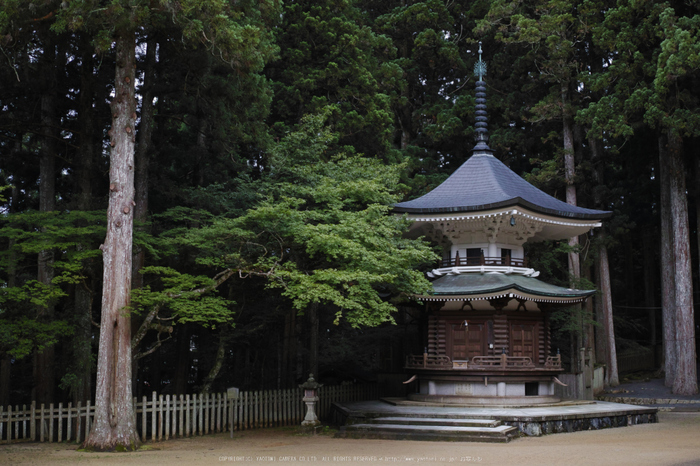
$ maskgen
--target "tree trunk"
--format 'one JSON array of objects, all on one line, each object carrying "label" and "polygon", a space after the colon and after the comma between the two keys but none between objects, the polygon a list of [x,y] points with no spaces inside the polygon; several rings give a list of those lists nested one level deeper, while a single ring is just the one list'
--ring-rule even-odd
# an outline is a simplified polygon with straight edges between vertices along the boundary
[{"label": "tree trunk", "polygon": [[[9,355],[4,355],[0,361],[0,407],[10,405],[11,373],[11,359]],[[17,278],[17,254],[14,247],[15,241],[12,237],[8,242],[8,256],[6,264],[7,270],[7,287],[12,288],[16,286]],[[19,191],[16,185],[11,185],[11,200],[9,204],[9,214],[15,213],[15,206],[17,202]],[[18,152],[21,144],[17,143],[15,147],[15,152]]]},{"label": "tree trunk", "polygon": [[[83,39],[81,45],[83,49],[81,71],[81,85],[79,97],[79,107],[78,116],[81,130],[80,137],[80,146],[77,152],[78,161],[75,165],[78,197],[77,204],[78,210],[87,211],[94,209],[92,180],[94,176],[94,159],[97,154],[95,141],[96,127],[95,113],[92,107],[96,99],[94,94],[95,86],[95,77],[93,71],[93,49],[88,40]],[[75,286],[75,296],[76,337],[73,342],[74,363],[78,378],[78,382],[73,391],[73,399],[74,403],[92,400],[92,309],[94,298],[93,284],[97,280],[95,276],[97,271],[92,261],[83,261],[83,274],[85,278]],[[78,249],[83,249],[84,245],[78,245]]]},{"label": "tree trunk", "polygon": [[602,288],[600,272],[600,256],[596,255],[595,261],[596,275],[596,287],[599,291],[595,296],[595,305],[596,311],[595,316],[596,322],[600,325],[595,328],[596,337],[595,342],[596,360],[601,362],[603,361],[607,361],[607,337],[606,333],[604,306],[603,302],[605,298],[602,294]]},{"label": "tree trunk", "polygon": [[[41,118],[43,137],[40,155],[39,198],[41,212],[50,212],[55,210],[55,164],[57,132],[58,127],[56,111],[56,47],[52,40],[48,39],[44,45],[43,66],[44,83],[42,87],[41,108]],[[54,346],[48,346],[34,354],[34,369],[35,391],[33,399],[38,403],[52,403],[54,399],[55,371]],[[54,253],[50,250],[39,251],[38,258],[37,280],[47,286],[51,285],[54,275],[53,265],[54,261]],[[54,306],[51,302],[46,308],[39,311],[40,319],[46,321],[52,321],[54,314]]]},{"label": "tree trunk", "polygon": [[643,254],[644,286],[645,302],[644,306],[648,308],[647,315],[649,320],[650,338],[650,345],[654,352],[654,358],[656,358],[656,347],[657,343],[656,326],[656,310],[655,295],[654,291],[655,287],[653,247],[653,236],[652,232],[647,232],[642,236]]},{"label": "tree trunk", "polygon": [[660,199],[661,243],[660,255],[661,259],[661,276],[663,340],[664,348],[664,358],[665,386],[672,387],[676,372],[677,361],[675,303],[675,264],[672,245],[673,237],[671,218],[670,193],[670,168],[666,145],[666,136],[662,134],[659,138],[659,165]]},{"label": "tree trunk", "polygon": [[284,337],[282,362],[283,368],[283,383],[285,387],[292,387],[295,381],[295,372],[296,356],[297,352],[296,347],[296,337],[297,339],[296,322],[297,318],[295,309],[290,309],[285,316],[285,332]]},{"label": "tree trunk", "polygon": [[606,353],[606,380],[608,385],[613,387],[619,385],[619,380],[616,353],[616,346],[615,342],[612,305],[610,287],[609,265],[607,248],[602,241],[598,249],[600,290],[602,297],[602,304],[603,324],[607,338]]},{"label": "tree trunk", "polygon": [[698,256],[697,261],[698,265],[697,278],[696,284],[700,283],[700,154],[695,154],[694,158],[695,160],[694,184],[695,192],[696,227],[697,252]]},{"label": "tree trunk", "polygon": [[[225,359],[225,353],[229,330],[227,326],[223,325],[219,332],[219,342],[216,355],[213,366],[211,368],[204,381],[200,393],[209,393],[213,383],[220,371]],[[254,363],[253,367],[255,367]]]},{"label": "tree trunk", "polygon": [[177,364],[175,374],[175,388],[174,392],[177,394],[186,394],[188,385],[187,384],[189,376],[191,363],[190,348],[190,325],[186,323],[178,325],[177,342]]},{"label": "tree trunk", "polygon": [[[575,155],[573,121],[571,117],[568,113],[568,85],[562,85],[561,92],[563,131],[564,161],[566,188],[566,202],[571,205],[577,205],[577,196],[575,182]],[[578,288],[580,281],[580,259],[578,251],[579,243],[578,235],[570,238],[568,244],[575,251],[568,254],[568,265],[570,277],[570,283],[572,288]],[[579,350],[583,345],[583,327],[581,305],[578,304],[574,306],[578,310],[576,318],[580,321],[577,324],[578,330],[572,338],[575,338],[575,347],[572,352],[572,371],[579,372],[583,370],[583,361],[579,360]]]},{"label": "tree trunk", "polygon": [[675,307],[677,362],[676,372],[672,390],[674,394],[683,395],[690,395],[698,393],[695,337],[695,331],[692,283],[692,273],[686,187],[683,154],[683,142],[681,136],[670,130],[668,136],[668,154],[670,161],[670,188],[671,226],[673,234],[673,255],[675,263]]},{"label": "tree trunk", "polygon": [[[606,303],[610,304],[612,302],[611,291],[609,284],[609,273],[606,279],[608,282],[607,286],[603,286],[601,274],[601,257],[596,253],[594,267],[597,287],[599,292],[595,298],[595,320],[600,326],[596,328],[594,332],[595,336],[594,340],[596,361],[608,363],[608,340],[614,341],[614,336],[607,335],[605,323],[607,317],[605,310]],[[595,167],[594,175],[597,186],[605,186],[605,176],[604,176],[606,164],[603,158],[603,151],[601,139],[589,138],[588,142],[591,153],[591,160]],[[594,190],[594,202],[597,209],[605,210],[605,207],[600,190]],[[604,233],[602,233],[601,242],[604,237]]]},{"label": "tree trunk", "polygon": [[312,303],[309,307],[309,327],[310,332],[309,337],[309,372],[313,374],[317,381],[319,380],[318,367],[318,336],[319,330],[318,303]]},{"label": "tree trunk", "polygon": [[[585,309],[585,315],[588,316],[587,323],[585,323],[585,329],[583,342],[583,346],[587,348],[591,348],[591,366],[594,366],[598,360],[595,350],[596,345],[595,332],[591,317],[594,316],[594,299],[589,299],[584,303]],[[583,278],[590,282],[594,282],[593,271],[591,265],[583,267],[582,274]]]},{"label": "tree trunk", "polygon": [[11,360],[9,355],[4,355],[0,360],[0,407],[4,407],[11,404],[10,395]]},{"label": "tree trunk", "polygon": [[[147,45],[143,87],[142,100],[142,108],[138,134],[138,146],[135,153],[135,195],[134,220],[137,231],[144,231],[144,225],[147,219],[148,205],[149,153],[154,118],[153,91],[155,77],[156,43],[152,32],[147,41]],[[133,250],[132,265],[132,289],[139,289],[143,287],[143,276],[140,272],[145,263],[145,251],[136,245]],[[134,358],[132,364],[132,382],[136,388],[141,388],[136,386],[138,375],[139,359]],[[139,324],[134,318],[132,331],[138,328]]]},{"label": "tree trunk", "polygon": [[[148,207],[149,165],[151,142],[154,120],[153,90],[155,83],[156,49],[156,41],[152,33],[148,39],[145,65],[142,101],[141,120],[139,126],[138,145],[135,155],[136,170],[135,175],[135,198],[134,219],[137,224],[143,224],[147,221]],[[143,284],[143,275],[139,273],[145,262],[145,252],[140,248],[135,248],[133,260],[132,283],[132,288],[141,288]]]},{"label": "tree trunk", "polygon": [[131,356],[131,334],[129,308],[130,298],[134,193],[134,128],[136,117],[135,82],[135,31],[126,27],[116,32],[116,55],[115,96],[112,102],[113,121],[110,132],[112,149],[110,156],[110,188],[106,238],[103,248],[104,275],[103,280],[102,313],[99,343],[94,423],[85,444],[86,448],[101,450],[135,450],[140,443],[136,428],[132,399]]}]

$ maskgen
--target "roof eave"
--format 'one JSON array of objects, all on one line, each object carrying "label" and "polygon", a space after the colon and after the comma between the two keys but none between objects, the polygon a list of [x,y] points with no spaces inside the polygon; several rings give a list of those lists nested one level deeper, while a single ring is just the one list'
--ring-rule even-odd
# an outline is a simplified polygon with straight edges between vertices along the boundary
[{"label": "roof eave", "polygon": [[470,206],[454,207],[443,207],[421,208],[400,207],[394,206],[392,213],[426,214],[431,213],[443,213],[476,212],[518,206],[524,207],[538,213],[565,218],[587,220],[596,220],[610,217],[613,211],[598,211],[595,213],[588,213],[566,212],[541,207],[518,197],[508,200],[495,203]]}]

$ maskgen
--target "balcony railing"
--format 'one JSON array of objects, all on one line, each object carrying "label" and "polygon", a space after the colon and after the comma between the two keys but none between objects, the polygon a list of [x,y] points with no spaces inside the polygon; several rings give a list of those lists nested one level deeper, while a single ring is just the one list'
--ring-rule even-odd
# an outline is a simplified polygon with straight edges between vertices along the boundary
[{"label": "balcony railing", "polygon": [[453,363],[449,357],[445,355],[429,355],[424,353],[423,355],[410,355],[406,357],[406,368],[439,368],[444,369],[453,367]]},{"label": "balcony railing", "polygon": [[474,356],[471,360],[465,361],[452,361],[447,355],[432,355],[425,354],[421,355],[411,355],[406,357],[406,369],[438,369],[445,370],[484,369],[507,370],[531,370],[538,369],[561,370],[561,355],[547,357],[544,367],[537,367],[532,361],[531,357],[501,355],[487,356]]},{"label": "balcony railing", "polygon": [[479,257],[474,257],[460,258],[458,254],[456,257],[440,260],[437,268],[465,266],[496,266],[519,267],[527,267],[527,258],[494,257],[487,257],[483,256]]}]

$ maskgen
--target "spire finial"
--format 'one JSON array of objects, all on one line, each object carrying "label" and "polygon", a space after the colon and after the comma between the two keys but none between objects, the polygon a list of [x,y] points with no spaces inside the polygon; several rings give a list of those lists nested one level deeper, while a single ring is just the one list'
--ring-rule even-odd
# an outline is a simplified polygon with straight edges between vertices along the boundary
[{"label": "spire finial", "polygon": [[482,152],[493,153],[487,144],[488,138],[488,133],[486,97],[486,88],[483,79],[487,71],[486,63],[482,59],[482,43],[479,41],[479,57],[474,66],[474,74],[478,79],[476,83],[476,121],[475,125],[476,139],[476,145],[473,150],[475,152]]},{"label": "spire finial", "polygon": [[474,66],[474,73],[477,78],[478,76],[478,81],[483,81],[483,76],[487,75],[487,67],[486,63],[482,59],[482,43],[483,42],[479,41],[479,48],[478,52],[479,56],[478,60]]}]

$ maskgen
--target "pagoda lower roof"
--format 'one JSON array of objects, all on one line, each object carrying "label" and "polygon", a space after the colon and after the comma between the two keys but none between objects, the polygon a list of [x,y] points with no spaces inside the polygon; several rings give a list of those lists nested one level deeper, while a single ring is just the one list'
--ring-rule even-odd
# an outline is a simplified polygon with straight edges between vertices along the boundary
[{"label": "pagoda lower roof", "polygon": [[584,208],[568,204],[545,193],[524,180],[500,161],[489,151],[477,151],[446,180],[440,185],[425,195],[416,199],[395,204],[393,211],[397,213],[419,214],[438,213],[476,212],[514,206],[522,206],[539,213],[567,218],[587,220],[604,218],[610,216],[611,212]]},{"label": "pagoda lower roof", "polygon": [[503,298],[514,298],[537,302],[570,303],[582,302],[597,291],[593,290],[580,290],[562,287],[546,283],[538,279],[521,275],[497,273],[465,273],[463,274],[447,275],[432,281],[433,291],[430,295],[417,296],[418,299],[430,301],[475,300],[483,300]]}]

